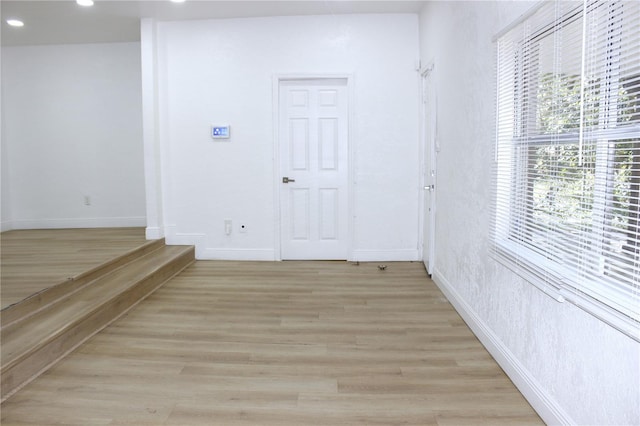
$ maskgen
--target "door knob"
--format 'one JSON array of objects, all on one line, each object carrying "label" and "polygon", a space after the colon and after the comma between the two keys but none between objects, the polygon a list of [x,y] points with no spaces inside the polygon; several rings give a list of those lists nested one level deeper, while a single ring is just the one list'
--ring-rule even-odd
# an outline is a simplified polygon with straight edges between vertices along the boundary
[{"label": "door knob", "polygon": [[295,182],[295,180],[288,177],[283,177],[282,180],[283,183]]}]

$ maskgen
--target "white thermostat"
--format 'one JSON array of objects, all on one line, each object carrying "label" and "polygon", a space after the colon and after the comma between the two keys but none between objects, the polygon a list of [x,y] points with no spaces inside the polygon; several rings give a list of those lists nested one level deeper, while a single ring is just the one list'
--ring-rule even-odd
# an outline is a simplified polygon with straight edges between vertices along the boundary
[{"label": "white thermostat", "polygon": [[230,137],[230,126],[228,125],[212,125],[211,128],[211,137],[215,139],[229,139]]}]

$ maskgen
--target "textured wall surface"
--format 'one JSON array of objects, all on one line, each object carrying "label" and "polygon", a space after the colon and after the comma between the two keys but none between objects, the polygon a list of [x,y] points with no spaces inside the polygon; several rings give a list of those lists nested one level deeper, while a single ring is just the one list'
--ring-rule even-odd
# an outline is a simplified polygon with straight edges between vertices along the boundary
[{"label": "textured wall surface", "polygon": [[[2,143],[10,161],[3,161],[3,205],[8,192],[12,228],[51,227],[144,226],[145,218],[140,69],[140,43],[114,43],[17,47],[2,47]],[[90,205],[85,205],[85,196],[90,197]]]},{"label": "textured wall surface", "polygon": [[[526,376],[557,413],[555,417],[585,425],[640,424],[640,344],[569,303],[560,304],[489,258],[490,239],[491,171],[494,150],[495,48],[491,38],[532,6],[527,2],[429,2],[421,13],[421,54],[423,62],[435,61],[434,80],[438,94],[438,130],[441,149],[438,158],[438,202],[436,220],[436,255],[435,276],[439,284],[450,290],[497,342],[500,350],[510,354]],[[546,416],[544,420],[553,421],[554,416]]]}]

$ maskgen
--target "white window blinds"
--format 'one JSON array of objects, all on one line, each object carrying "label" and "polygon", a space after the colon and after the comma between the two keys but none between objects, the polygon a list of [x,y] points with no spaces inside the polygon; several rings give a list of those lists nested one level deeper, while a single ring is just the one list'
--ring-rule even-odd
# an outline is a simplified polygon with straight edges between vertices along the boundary
[{"label": "white window blinds", "polygon": [[495,165],[494,253],[497,259],[560,301],[569,300],[640,341],[640,1],[598,1],[588,0],[583,2],[545,2],[522,22],[512,27],[497,39],[497,139]]}]

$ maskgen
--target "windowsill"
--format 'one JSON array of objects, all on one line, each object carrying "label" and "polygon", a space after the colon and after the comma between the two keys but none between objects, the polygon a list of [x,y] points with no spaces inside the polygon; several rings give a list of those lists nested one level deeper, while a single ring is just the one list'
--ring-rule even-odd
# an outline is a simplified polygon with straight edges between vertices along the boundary
[{"label": "windowsill", "polygon": [[495,241],[494,259],[521,277],[557,302],[567,301],[578,307],[633,339],[640,342],[640,318],[632,318],[600,302],[586,294],[576,289],[566,277],[571,275],[569,271],[563,270],[562,266],[510,240],[502,239]]}]

